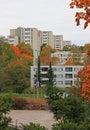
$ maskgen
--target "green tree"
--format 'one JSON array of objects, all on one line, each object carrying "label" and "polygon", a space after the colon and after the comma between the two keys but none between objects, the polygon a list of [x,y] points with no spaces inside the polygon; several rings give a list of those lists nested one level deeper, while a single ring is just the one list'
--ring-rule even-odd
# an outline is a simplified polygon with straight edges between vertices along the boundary
[{"label": "green tree", "polygon": [[48,79],[47,84],[52,87],[55,86],[55,82],[54,73],[52,68],[51,61],[50,63],[47,75]]},{"label": "green tree", "polygon": [[8,127],[9,123],[11,123],[11,118],[6,116],[6,114],[8,114],[12,106],[12,98],[11,97],[7,95],[7,96],[0,97],[0,130],[9,130]]},{"label": "green tree", "polygon": [[6,81],[6,91],[9,91],[7,90],[12,91],[17,93],[21,93],[26,89],[30,87],[30,67],[25,65],[24,65],[23,61],[18,60],[20,61],[15,61],[8,65],[7,71],[8,77]]},{"label": "green tree", "polygon": [[15,53],[13,49],[10,44],[6,43],[0,43],[0,66],[2,67],[6,67],[8,63],[9,63],[17,58]]},{"label": "green tree", "polygon": [[50,63],[47,74],[48,80],[46,84],[46,93],[49,105],[50,103],[51,105],[52,99],[53,98],[55,98],[54,95],[56,91],[57,93],[56,89],[57,91],[55,84],[55,82],[53,70],[51,65],[51,61]]},{"label": "green tree", "polygon": [[[50,105],[50,109],[53,113],[56,120],[60,121],[62,123],[71,122],[79,124],[83,122],[84,122],[87,117],[88,113],[89,115],[89,110],[88,105],[85,104],[82,99],[78,98],[74,96],[70,96],[70,95],[66,97],[63,97],[61,92],[60,91],[60,90],[57,91],[57,95],[56,92],[52,94],[54,95],[55,98],[52,98],[52,100],[49,100],[52,102],[48,105]],[[56,98],[55,96],[56,95]]]}]

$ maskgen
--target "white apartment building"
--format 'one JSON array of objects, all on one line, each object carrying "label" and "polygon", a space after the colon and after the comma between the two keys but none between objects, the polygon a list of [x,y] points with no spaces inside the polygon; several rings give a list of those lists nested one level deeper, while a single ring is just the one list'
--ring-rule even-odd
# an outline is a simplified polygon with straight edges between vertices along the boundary
[{"label": "white apartment building", "polygon": [[57,50],[62,50],[64,46],[63,37],[63,35],[55,35],[54,38],[54,48]]},{"label": "white apartment building", "polygon": [[64,41],[63,45],[66,46],[70,46],[71,45],[71,41]]},{"label": "white apartment building", "polygon": [[66,62],[71,56],[72,55],[71,52],[67,51],[56,51],[58,52],[51,53],[51,57],[58,57],[60,61],[59,63],[63,65],[63,64],[67,63]]},{"label": "white apartment building", "polygon": [[[52,67],[54,74],[57,88],[58,87],[65,87],[63,88],[68,87],[75,86],[77,83],[77,73],[81,68],[82,70],[83,66],[52,66]],[[48,79],[47,76],[47,74],[49,66],[41,66],[41,77],[42,85],[45,84]],[[35,87],[36,85],[36,77],[37,79],[36,74],[37,70],[37,66],[31,66],[31,87]]]}]

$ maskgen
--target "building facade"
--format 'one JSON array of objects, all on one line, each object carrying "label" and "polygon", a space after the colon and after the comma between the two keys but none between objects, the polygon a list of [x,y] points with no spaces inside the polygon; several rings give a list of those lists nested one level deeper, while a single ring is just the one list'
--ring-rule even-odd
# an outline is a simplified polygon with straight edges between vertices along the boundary
[{"label": "building facade", "polygon": [[52,32],[50,31],[42,31],[42,45],[50,45],[53,49],[54,47],[54,36]]},{"label": "building facade", "polygon": [[[63,40],[63,35],[53,35],[53,32],[51,31],[41,31],[36,28],[27,28],[19,27],[15,29],[10,29],[10,36],[8,36],[8,40],[10,44],[17,45],[17,42],[18,40],[18,44],[20,43],[24,43],[22,42],[30,44],[33,50],[40,50],[40,47],[43,45],[50,45],[53,49],[57,49],[62,50],[64,45]],[[17,41],[15,40],[16,38],[17,37],[18,37]]]},{"label": "building facade", "polygon": [[[81,68],[82,70],[83,66],[52,66],[52,67],[54,74],[56,85],[58,87],[65,87],[63,88],[68,87],[69,87],[77,85],[77,73]],[[41,66],[41,73],[40,71],[41,75],[41,85],[44,85],[48,79],[47,76],[47,74],[49,66]],[[31,87],[35,87],[36,83],[37,82],[35,82],[37,77],[36,74],[37,70],[37,66],[31,66]]]},{"label": "building facade", "polygon": [[63,35],[55,35],[54,38],[54,46],[55,50],[62,50],[64,46],[63,37]]},{"label": "building facade", "polygon": [[59,59],[59,64],[62,65],[66,63],[67,61],[72,55],[70,51],[56,51],[58,52],[51,53],[51,57],[58,57]]}]

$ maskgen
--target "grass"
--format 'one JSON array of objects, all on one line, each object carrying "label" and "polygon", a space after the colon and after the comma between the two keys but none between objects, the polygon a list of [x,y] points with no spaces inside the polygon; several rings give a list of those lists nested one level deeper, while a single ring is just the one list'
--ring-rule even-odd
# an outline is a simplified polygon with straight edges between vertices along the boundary
[{"label": "grass", "polygon": [[44,98],[44,94],[35,94],[23,93],[22,94],[16,93],[1,93],[0,96],[10,95],[12,97],[17,97],[24,98],[28,97],[33,98]]}]

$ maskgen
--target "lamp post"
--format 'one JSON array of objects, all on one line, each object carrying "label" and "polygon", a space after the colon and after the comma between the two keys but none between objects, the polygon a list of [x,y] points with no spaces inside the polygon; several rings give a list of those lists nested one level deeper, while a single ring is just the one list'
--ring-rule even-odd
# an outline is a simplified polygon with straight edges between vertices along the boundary
[{"label": "lamp post", "polygon": [[35,50],[37,53],[37,64],[35,65],[37,65],[36,78],[36,94],[38,99],[39,89],[38,91],[39,85],[39,77],[38,72],[39,74],[38,65],[38,59],[39,61],[38,57],[38,53],[41,51]]}]

